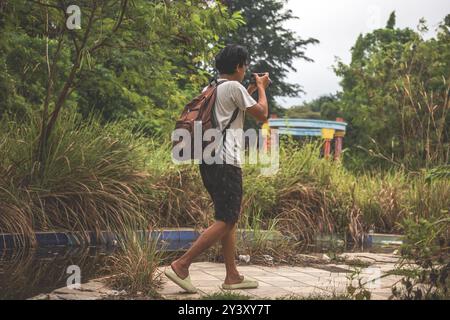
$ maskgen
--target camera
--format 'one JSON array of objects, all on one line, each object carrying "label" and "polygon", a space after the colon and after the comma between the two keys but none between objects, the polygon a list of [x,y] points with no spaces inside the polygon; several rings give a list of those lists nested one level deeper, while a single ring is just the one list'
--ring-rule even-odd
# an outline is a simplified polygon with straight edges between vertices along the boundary
[{"label": "camera", "polygon": [[[250,84],[256,84],[256,80],[253,72],[251,75]],[[260,77],[261,77],[265,75],[267,73],[255,73]],[[269,78],[269,86],[272,82]]]}]

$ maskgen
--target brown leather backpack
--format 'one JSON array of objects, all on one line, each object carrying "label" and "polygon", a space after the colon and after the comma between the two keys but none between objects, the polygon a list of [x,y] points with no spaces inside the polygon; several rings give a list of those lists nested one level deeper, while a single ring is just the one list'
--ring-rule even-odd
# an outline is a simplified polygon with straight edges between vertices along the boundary
[{"label": "brown leather backpack", "polygon": [[[201,122],[202,133],[209,129],[219,127],[214,113],[214,109],[217,92],[217,87],[227,80],[219,82],[217,80],[213,80],[205,90],[186,105],[180,117],[176,122],[175,129],[185,129],[190,133],[191,143],[191,153],[190,160],[198,159],[194,155],[194,123],[197,121]],[[229,123],[222,131],[222,136],[237,117],[239,110],[240,109],[236,108]],[[212,142],[212,141],[202,141],[202,150]],[[183,141],[182,140],[172,142],[174,147]]]}]

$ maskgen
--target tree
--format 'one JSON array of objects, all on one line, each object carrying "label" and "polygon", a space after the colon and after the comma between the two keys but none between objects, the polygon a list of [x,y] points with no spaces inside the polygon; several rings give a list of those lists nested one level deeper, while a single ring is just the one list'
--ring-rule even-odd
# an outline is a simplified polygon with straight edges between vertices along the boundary
[{"label": "tree", "polygon": [[[313,61],[305,55],[306,46],[318,43],[318,40],[312,38],[302,39],[292,31],[287,29],[283,25],[284,22],[298,18],[294,16],[291,10],[284,10],[285,0],[262,0],[258,1],[236,0],[222,0],[223,3],[228,6],[229,10],[233,12],[240,11],[246,23],[238,28],[237,32],[227,34],[223,38],[225,43],[237,43],[247,47],[252,58],[250,69],[253,72],[269,72],[273,82],[268,91],[268,97],[271,107],[276,106],[274,96],[298,96],[303,92],[300,85],[296,84],[287,83],[285,79],[289,71],[297,71],[293,66],[294,59],[302,59],[308,61]],[[277,110],[272,108],[272,112]]]},{"label": "tree", "polygon": [[323,95],[318,98],[311,101],[303,104],[299,106],[295,106],[287,109],[285,113],[286,117],[291,118],[316,119],[325,119],[334,121],[340,114],[339,103],[339,99],[338,95]]},{"label": "tree", "polygon": [[151,119],[153,126],[160,128],[163,123],[169,123],[173,114],[204,85],[209,76],[206,65],[213,57],[219,46],[218,33],[228,32],[242,21],[239,14],[229,16],[227,10],[213,1],[172,1],[120,0],[116,1],[100,0],[86,0],[76,2],[81,10],[81,28],[70,30],[66,27],[68,1],[59,0],[15,1],[1,7],[0,16],[0,88],[5,88],[0,105],[0,113],[16,113],[17,106],[23,106],[23,112],[38,110],[42,113],[42,127],[36,152],[36,159],[44,170],[46,148],[54,126],[63,107],[79,109],[85,115],[94,110],[101,111],[107,120],[123,116]]},{"label": "tree", "polygon": [[396,14],[394,10],[390,15],[386,25],[387,30],[388,29],[394,29],[396,24]]},{"label": "tree", "polygon": [[[386,28],[376,30],[368,34],[359,36],[352,50],[352,59],[349,65],[339,62],[335,68],[336,74],[342,78],[341,85],[343,89],[340,102],[340,111],[349,125],[346,140],[352,147],[360,147],[390,162],[412,168],[436,165],[448,162],[450,154],[448,125],[450,121],[449,102],[450,39],[449,26],[442,22],[435,39],[424,40],[421,34],[408,28],[402,29],[394,28],[396,14],[392,13]],[[427,29],[422,20],[418,31]],[[363,152],[359,155],[368,161]]]}]

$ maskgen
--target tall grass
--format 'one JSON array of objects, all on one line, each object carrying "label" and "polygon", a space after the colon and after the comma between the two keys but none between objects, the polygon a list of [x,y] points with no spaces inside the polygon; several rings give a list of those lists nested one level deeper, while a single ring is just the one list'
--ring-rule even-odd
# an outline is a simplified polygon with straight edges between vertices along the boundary
[{"label": "tall grass", "polygon": [[[356,242],[361,241],[364,233],[370,230],[377,232],[403,232],[401,223],[406,217],[427,218],[447,214],[450,207],[450,182],[444,179],[428,180],[426,172],[410,173],[403,169],[395,169],[385,172],[368,172],[357,174],[349,171],[340,163],[320,158],[320,143],[308,143],[301,145],[286,141],[280,151],[280,170],[274,176],[262,176],[258,166],[244,166],[244,189],[243,210],[240,222],[240,228],[272,229],[276,228],[300,241],[312,242],[318,234],[340,234]],[[168,161],[161,173],[159,184],[162,192],[159,200],[154,202],[164,215],[163,220],[166,225],[205,226],[211,219],[213,210],[210,200],[203,187],[196,166],[175,166]]]},{"label": "tall grass", "polygon": [[[34,116],[20,124],[4,117],[0,123],[0,231],[24,234],[24,240],[33,241],[32,233],[37,230],[98,230],[107,229],[124,232],[132,225],[151,225],[159,227],[206,227],[213,218],[213,208],[195,165],[174,165],[170,157],[170,143],[156,142],[130,130],[130,126],[123,122],[101,125],[94,116],[84,121],[76,115],[68,113],[62,116],[49,141],[45,166],[32,160],[40,125]],[[372,230],[379,232],[402,232],[401,223],[405,217],[427,218],[448,214],[450,206],[450,182],[446,179],[436,179],[426,171],[411,173],[399,168],[387,172],[365,172],[357,174],[348,171],[341,163],[320,158],[320,143],[308,143],[300,144],[285,140],[280,151],[280,170],[272,176],[262,176],[258,166],[244,166],[244,189],[243,210],[240,227],[274,228],[299,240],[312,242],[318,234],[340,234],[359,242],[363,233]]]},{"label": "tall grass", "polygon": [[33,154],[40,124],[36,117],[31,117],[24,123],[20,124],[10,119],[3,118],[0,123],[0,211],[0,232],[13,232],[28,236],[28,240],[32,242],[32,231],[61,230],[100,230],[105,229],[124,230],[128,225],[132,225],[147,220],[145,207],[149,200],[150,181],[144,169],[144,160],[139,149],[143,147],[144,141],[119,124],[108,124],[102,127],[95,117],[83,121],[73,114],[66,114],[60,119],[54,133],[50,138],[44,164],[33,160]]},{"label": "tall grass", "polygon": [[267,178],[258,175],[254,167],[245,171],[245,208],[247,215],[254,211],[262,212],[264,222],[274,218],[278,220],[277,227],[283,231],[292,234],[298,239],[312,241],[319,233],[339,233],[356,242],[362,240],[363,233],[373,230],[377,232],[403,232],[401,223],[406,217],[429,218],[449,214],[450,204],[450,181],[444,179],[428,180],[426,172],[412,173],[399,169],[392,170],[387,172],[355,174],[346,170],[341,163],[327,160],[319,157],[321,145],[310,143],[300,146],[287,142],[281,150],[280,161],[280,170],[275,176]]},{"label": "tall grass", "polygon": [[108,283],[114,288],[118,290],[125,290],[128,294],[132,294],[136,295],[140,293],[146,296],[158,297],[157,289],[161,286],[162,282],[161,277],[161,273],[158,268],[162,259],[163,252],[158,249],[157,239],[151,239],[142,234],[137,234],[134,230],[130,230],[120,241],[119,251],[108,259],[106,271],[114,275],[108,279]]}]

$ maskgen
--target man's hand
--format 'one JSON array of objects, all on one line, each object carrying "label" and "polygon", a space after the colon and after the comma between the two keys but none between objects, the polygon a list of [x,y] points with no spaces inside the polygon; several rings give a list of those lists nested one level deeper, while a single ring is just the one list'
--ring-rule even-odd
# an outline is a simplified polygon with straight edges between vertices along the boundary
[{"label": "man's hand", "polygon": [[262,87],[265,90],[269,85],[271,82],[271,81],[269,77],[269,73],[265,73],[264,76],[259,77],[256,73],[252,75],[255,77],[256,86],[258,87]]},{"label": "man's hand", "polygon": [[247,90],[250,95],[251,95],[255,92],[257,91],[257,87],[255,83],[251,83],[248,87]]},{"label": "man's hand", "polygon": [[255,82],[250,84],[247,89],[248,93],[251,95],[258,90],[258,86],[264,89],[264,90],[270,85],[271,81],[269,77],[269,73],[265,73],[264,76],[260,76],[257,74],[253,74],[254,78],[255,78]]},{"label": "man's hand", "polygon": [[256,119],[263,122],[267,121],[268,115],[269,113],[267,100],[265,90],[269,85],[271,81],[269,77],[269,73],[265,73],[262,77],[258,76],[258,74],[254,74],[255,84],[251,84],[248,89],[249,94],[252,89],[254,93],[255,87],[258,92],[258,98],[259,100],[257,104],[247,109],[250,115],[251,115]]}]

